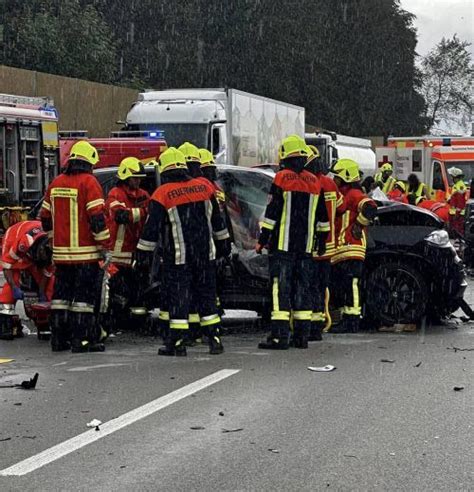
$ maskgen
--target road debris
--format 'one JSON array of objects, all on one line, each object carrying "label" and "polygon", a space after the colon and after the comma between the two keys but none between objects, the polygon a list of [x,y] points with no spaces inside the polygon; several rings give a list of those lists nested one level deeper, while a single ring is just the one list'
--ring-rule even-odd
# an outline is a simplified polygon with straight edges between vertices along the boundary
[{"label": "road debris", "polygon": [[459,351],[474,351],[474,348],[462,348],[456,347],[452,346],[454,347],[447,347],[447,350],[454,350],[455,353]]},{"label": "road debris", "polygon": [[319,367],[307,367],[307,369],[313,372],[330,372],[335,370],[336,368],[335,366],[329,365],[325,365],[327,366]]},{"label": "road debris", "polygon": [[6,437],[8,438],[4,438],[0,439],[0,442],[8,441],[12,439],[11,437]]},{"label": "road debris", "polygon": [[36,373],[35,374],[30,380],[26,380],[21,383],[22,384],[6,385],[0,385],[0,389],[13,388],[25,389],[27,390],[31,389],[35,389],[38,379],[39,375],[40,374]]},{"label": "road debris", "polygon": [[456,391],[460,391],[464,390],[465,387],[463,386],[454,386],[453,390]]},{"label": "road debris", "polygon": [[224,412],[222,411],[220,411],[219,414],[219,416],[224,416]]},{"label": "road debris", "polygon": [[421,366],[422,362],[421,360],[420,362],[415,365],[416,366],[413,366],[417,368]]},{"label": "road debris", "polygon": [[97,419],[93,419],[91,422],[87,423],[87,427],[91,428],[95,428],[96,431],[99,431],[100,429],[99,427],[102,423],[103,422]]},{"label": "road debris", "polygon": [[392,359],[381,359],[380,362],[385,363],[393,363],[396,361]]},{"label": "road debris", "polygon": [[278,454],[280,453],[280,450],[272,448],[268,448],[268,452],[269,451],[273,453]]},{"label": "road debris", "polygon": [[358,457],[354,455],[348,455],[344,454],[343,456],[345,457],[358,459]]},{"label": "road debris", "polygon": [[194,426],[189,428],[192,430],[203,430],[206,428],[202,426]]},{"label": "road debris", "polygon": [[222,429],[222,433],[229,433],[238,432],[243,430],[243,428],[237,428],[235,429]]}]

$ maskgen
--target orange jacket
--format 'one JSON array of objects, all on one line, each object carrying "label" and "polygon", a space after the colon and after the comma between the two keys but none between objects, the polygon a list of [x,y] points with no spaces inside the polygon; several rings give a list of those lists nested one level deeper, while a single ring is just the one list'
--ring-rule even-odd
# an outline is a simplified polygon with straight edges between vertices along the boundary
[{"label": "orange jacket", "polygon": [[42,228],[40,220],[28,221],[19,222],[8,228],[3,239],[1,264],[4,269],[22,270],[31,267],[33,263],[27,254],[34,241],[40,237],[46,235]]},{"label": "orange jacket", "polygon": [[108,245],[110,236],[105,217],[105,203],[101,186],[95,177],[89,173],[82,172],[75,174],[62,174],[56,177],[48,188],[40,213],[43,227],[53,239],[53,260],[58,264],[73,264],[97,262],[101,256],[101,250]]},{"label": "orange jacket", "polygon": [[126,265],[132,265],[132,256],[135,251],[148,214],[148,208],[150,197],[148,193],[142,189],[132,190],[125,185],[115,187],[110,191],[106,201],[106,207],[108,215],[108,221],[111,238],[110,245],[112,253],[112,261],[117,264]]},{"label": "orange jacket", "polygon": [[[365,194],[362,190],[348,186],[341,186],[340,191],[344,195],[345,203],[345,212],[340,216],[336,217],[336,227],[337,247],[336,251],[331,260],[332,265],[347,260],[364,260],[366,252],[366,230],[372,217],[375,216],[377,207],[374,201]],[[362,230],[362,238],[354,237],[353,229],[357,224]]]},{"label": "orange jacket", "polygon": [[390,201],[395,201],[403,203],[408,204],[408,200],[406,195],[401,190],[397,189],[393,189],[393,190],[386,194]]},{"label": "orange jacket", "polygon": [[448,204],[432,200],[424,200],[417,206],[430,211],[447,223],[449,219],[449,212],[450,208]]}]

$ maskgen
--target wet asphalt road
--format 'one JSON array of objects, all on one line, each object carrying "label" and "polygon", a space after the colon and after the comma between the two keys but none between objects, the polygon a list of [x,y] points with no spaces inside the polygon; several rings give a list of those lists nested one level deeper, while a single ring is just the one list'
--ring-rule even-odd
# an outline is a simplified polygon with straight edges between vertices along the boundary
[{"label": "wet asphalt road", "polygon": [[[307,351],[267,352],[255,349],[260,336],[248,335],[225,337],[226,353],[220,356],[208,356],[206,347],[191,348],[186,359],[156,357],[157,341],[130,336],[117,337],[103,354],[74,355],[69,353],[51,354],[48,345],[31,336],[12,342],[0,342],[0,357],[13,357],[13,362],[0,364],[0,384],[19,382],[40,372],[37,390],[0,389],[0,471],[88,430],[86,424],[95,418],[105,422],[223,369],[235,369],[239,372],[23,476],[0,476],[0,490],[42,491],[217,490],[474,490],[474,351],[456,351],[452,348],[474,349],[474,323],[427,328],[416,333],[388,333],[327,336],[322,343],[312,343]],[[307,371],[308,366],[336,365],[336,371],[324,374]],[[464,386],[463,391],[453,391],[454,386]]]}]

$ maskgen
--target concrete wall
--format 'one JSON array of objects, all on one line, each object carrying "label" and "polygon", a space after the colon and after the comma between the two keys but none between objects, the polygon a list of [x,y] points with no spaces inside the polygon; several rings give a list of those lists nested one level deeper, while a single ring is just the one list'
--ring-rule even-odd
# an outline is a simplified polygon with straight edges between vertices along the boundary
[{"label": "concrete wall", "polygon": [[138,91],[131,89],[96,83],[83,80],[14,68],[0,65],[0,93],[30,96],[51,96],[59,113],[59,126],[61,130],[88,130],[90,136],[100,137],[109,135],[110,131],[121,129],[115,122],[124,119],[131,105],[136,99]]}]

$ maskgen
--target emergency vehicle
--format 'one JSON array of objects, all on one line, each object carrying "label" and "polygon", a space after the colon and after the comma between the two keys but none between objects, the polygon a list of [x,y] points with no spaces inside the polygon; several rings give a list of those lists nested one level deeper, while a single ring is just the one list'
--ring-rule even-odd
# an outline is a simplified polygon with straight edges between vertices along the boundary
[{"label": "emergency vehicle", "polygon": [[50,182],[58,174],[59,164],[58,116],[52,100],[46,97],[30,97],[0,94],[0,229],[4,230],[17,221],[26,218],[26,214],[30,207],[40,200]]},{"label": "emergency vehicle", "polygon": [[72,146],[79,139],[86,140],[98,150],[100,160],[95,168],[103,168],[107,167],[118,166],[122,160],[127,157],[136,157],[145,164],[158,159],[161,153],[167,149],[167,144],[164,138],[164,133],[160,131],[124,131],[112,132],[110,138],[89,138],[86,131],[60,131],[60,159],[61,167],[65,166]]},{"label": "emergency vehicle", "polygon": [[379,168],[384,162],[391,162],[393,166],[393,174],[397,179],[406,181],[409,175],[413,173],[424,183],[428,186],[433,199],[443,201],[449,198],[450,188],[453,184],[451,178],[447,172],[449,168],[454,167],[461,169],[464,174],[464,180],[469,187],[474,175],[474,137],[452,137],[425,136],[421,137],[390,137],[386,146],[375,148]]}]

